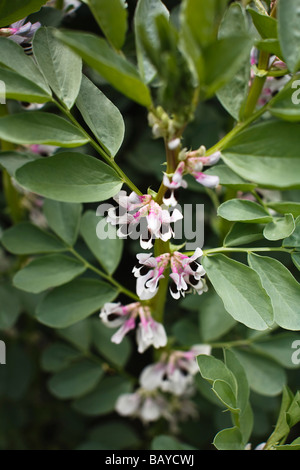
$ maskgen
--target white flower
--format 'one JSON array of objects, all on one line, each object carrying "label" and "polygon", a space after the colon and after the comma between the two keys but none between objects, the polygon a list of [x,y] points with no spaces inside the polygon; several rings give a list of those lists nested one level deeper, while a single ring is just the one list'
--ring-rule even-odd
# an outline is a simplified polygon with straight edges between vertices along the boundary
[{"label": "white flower", "polygon": [[152,257],[151,255],[142,253],[137,255],[137,257],[139,264],[133,268],[134,275],[137,279],[136,288],[137,294],[141,300],[148,300],[154,297],[158,290],[158,284],[160,279],[164,278],[163,272],[164,272],[169,263],[170,257],[170,253],[163,254],[156,258]]},{"label": "white flower", "polygon": [[152,317],[148,318],[142,318],[138,326],[136,338],[138,346],[138,352],[142,353],[152,345],[157,349],[166,346],[167,342],[167,336],[163,325],[153,320]]},{"label": "white flower", "polygon": [[167,404],[163,398],[163,397],[158,394],[152,393],[150,394],[146,391],[141,388],[135,392],[130,394],[126,394],[120,395],[117,401],[115,406],[115,410],[122,416],[127,416],[138,417],[145,423],[156,421],[162,417]]},{"label": "white flower", "polygon": [[170,287],[170,292],[173,298],[179,299],[181,295],[184,296],[186,291],[190,289],[200,295],[207,290],[205,279],[201,278],[205,275],[205,271],[202,265],[197,262],[196,260],[201,257],[203,253],[201,249],[197,248],[193,256],[189,257],[179,252],[174,252],[171,259],[171,267],[172,273],[170,277],[173,281]]},{"label": "white flower", "polygon": [[121,327],[113,334],[111,341],[117,344],[120,344],[127,333],[135,328],[138,321],[138,326],[136,332],[136,339],[138,346],[138,352],[142,353],[152,345],[156,349],[166,346],[167,342],[167,336],[163,325],[157,322],[152,318],[150,308],[146,306],[142,306],[139,302],[138,302],[123,306],[119,303],[106,303],[100,313],[100,317],[104,324],[111,328]]},{"label": "white flower", "polygon": [[[117,233],[119,237],[123,238],[131,235],[136,226],[140,225],[142,233],[140,237],[140,244],[143,249],[149,249],[153,247],[153,239],[158,238],[167,241],[174,235],[171,225],[184,217],[178,210],[174,210],[172,214],[165,208],[154,201],[151,195],[142,195],[140,196],[133,192],[128,197],[125,191],[121,191],[114,199],[118,203],[119,207],[109,209],[108,214],[107,221],[113,225],[119,225],[120,227]],[[124,227],[128,231],[124,234]],[[146,223],[142,225],[143,221]]]},{"label": "white flower", "polygon": [[137,393],[126,393],[128,394],[123,394],[118,397],[115,407],[116,411],[122,416],[129,416],[134,415],[137,411],[140,405],[141,401],[141,396]]}]

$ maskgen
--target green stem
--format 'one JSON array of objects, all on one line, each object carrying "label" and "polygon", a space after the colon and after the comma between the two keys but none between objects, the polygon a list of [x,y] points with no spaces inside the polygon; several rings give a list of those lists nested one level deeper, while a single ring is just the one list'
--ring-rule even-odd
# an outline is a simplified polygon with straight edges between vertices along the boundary
[{"label": "green stem", "polygon": [[117,281],[110,275],[102,271],[91,264],[84,258],[72,247],[68,247],[68,251],[72,254],[86,266],[86,268],[94,272],[104,279],[106,280],[116,287],[117,287],[118,290],[126,295],[136,301],[139,301],[139,298],[132,292],[126,288]]},{"label": "green stem", "polygon": [[[293,249],[289,249],[282,247],[264,247],[250,248],[242,247],[238,248],[224,247],[217,247],[219,248],[209,249],[203,250],[203,256],[206,256],[211,254],[220,253],[224,253],[237,252],[241,253],[262,252],[282,252],[291,253],[295,250]],[[188,256],[192,256],[195,252],[189,251],[184,253],[184,254]]]},{"label": "green stem", "polygon": [[133,191],[139,195],[141,195],[141,192],[127,176],[110,155],[109,156],[106,152],[91,136],[78,122],[69,110],[64,104],[58,101],[54,101],[57,106],[81,132],[87,138],[89,142],[98,153],[106,162],[109,166],[113,168],[127,186]]}]

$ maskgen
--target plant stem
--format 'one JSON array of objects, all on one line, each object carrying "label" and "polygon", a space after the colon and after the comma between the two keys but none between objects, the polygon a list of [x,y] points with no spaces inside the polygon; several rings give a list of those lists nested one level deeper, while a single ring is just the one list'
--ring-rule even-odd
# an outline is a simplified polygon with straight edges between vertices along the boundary
[{"label": "plant stem", "polygon": [[64,104],[58,101],[54,101],[57,106],[69,119],[84,135],[89,141],[89,142],[97,152],[106,162],[111,168],[113,168],[127,186],[133,191],[139,195],[141,195],[141,192],[127,176],[110,155],[106,153],[106,152],[91,136],[78,122],[72,114],[68,108],[66,108]]},{"label": "plant stem", "polygon": [[116,287],[117,287],[118,290],[126,295],[136,301],[139,301],[139,298],[132,292],[123,286],[110,275],[102,271],[91,264],[84,258],[72,247],[67,247],[69,252],[72,254],[86,266],[86,268],[94,272],[104,279],[106,280]]},{"label": "plant stem", "polygon": [[[203,256],[205,256],[216,253],[223,253],[238,252],[242,253],[261,252],[282,252],[291,253],[295,250],[293,249],[289,249],[282,247],[263,247],[251,248],[242,247],[238,248],[224,247],[220,247],[216,248],[203,250]],[[191,256],[195,253],[190,251],[188,252],[183,253],[188,256]]]}]

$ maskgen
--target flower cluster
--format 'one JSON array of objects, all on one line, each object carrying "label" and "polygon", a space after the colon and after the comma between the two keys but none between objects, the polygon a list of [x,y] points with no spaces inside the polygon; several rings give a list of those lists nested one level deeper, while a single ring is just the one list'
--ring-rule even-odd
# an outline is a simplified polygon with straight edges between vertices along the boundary
[{"label": "flower cluster", "polygon": [[197,416],[197,412],[193,403],[190,398],[194,393],[193,379],[198,370],[196,360],[196,355],[203,354],[209,355],[212,349],[206,345],[195,345],[188,351],[173,351],[169,354],[163,353],[159,362],[147,366],[141,373],[139,380],[139,388],[132,393],[121,394],[118,399],[115,406],[116,411],[122,416],[129,416],[141,419],[144,424],[156,421],[163,418],[169,421],[173,431],[176,431],[177,425],[177,420],[181,421],[189,417],[193,417]]},{"label": "flower cluster", "polygon": [[179,299],[181,295],[185,296],[186,291],[195,292],[200,295],[207,290],[206,282],[203,278],[205,271],[202,265],[195,261],[202,256],[202,251],[199,247],[195,252],[193,256],[189,257],[177,251],[163,254],[157,257],[152,257],[151,254],[137,254],[138,264],[133,270],[134,275],[137,279],[136,286],[137,294],[141,300],[148,300],[155,296],[159,287],[159,281],[163,278],[165,270],[170,267],[172,272],[170,275],[172,282],[170,286],[170,293],[174,299]]},{"label": "flower cluster", "polygon": [[206,174],[202,171],[204,166],[211,166],[217,163],[221,157],[221,153],[218,151],[209,156],[205,156],[206,150],[202,145],[198,150],[189,152],[185,149],[182,150],[179,155],[180,162],[172,175],[165,174],[163,180],[163,185],[170,190],[170,194],[166,194],[163,200],[164,204],[171,206],[176,206],[177,202],[174,193],[178,188],[187,188],[187,183],[184,179],[184,176],[189,174],[193,176],[197,182],[208,188],[214,188],[219,185],[219,178],[218,176]]},{"label": "flower cluster", "polygon": [[165,208],[156,203],[151,195],[142,195],[140,196],[133,192],[128,197],[125,191],[122,191],[113,199],[118,203],[118,207],[109,209],[108,211],[107,222],[115,226],[121,226],[116,233],[121,239],[131,234],[135,227],[145,221],[147,226],[141,230],[140,242],[142,249],[148,249],[153,247],[153,240],[156,238],[166,241],[170,240],[174,233],[171,227],[171,224],[181,220],[183,216],[178,209],[175,209],[172,214]]},{"label": "flower cluster", "polygon": [[119,328],[112,337],[111,341],[119,345],[125,336],[132,330],[136,329],[136,339],[138,346],[138,352],[143,353],[152,345],[156,348],[164,347],[167,343],[167,336],[163,325],[155,321],[152,317],[150,308],[146,306],[142,306],[140,302],[135,302],[123,307],[120,303],[106,303],[100,313],[100,317],[105,325],[111,328]]}]

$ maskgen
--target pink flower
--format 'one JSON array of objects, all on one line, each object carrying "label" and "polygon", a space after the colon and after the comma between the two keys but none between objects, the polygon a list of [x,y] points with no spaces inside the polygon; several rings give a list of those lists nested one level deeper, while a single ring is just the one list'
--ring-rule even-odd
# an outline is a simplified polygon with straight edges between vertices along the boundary
[{"label": "pink flower", "polygon": [[180,351],[173,351],[168,357],[164,353],[160,362],[147,366],[142,372],[139,379],[141,387],[148,391],[152,391],[158,388],[165,392],[167,392],[177,396],[188,395],[192,390],[194,381],[194,377],[198,372],[198,366],[196,360],[196,356],[200,354],[210,355],[211,351],[211,346],[202,344],[193,346],[188,352]]},{"label": "pink flower", "polygon": [[202,278],[205,274],[205,271],[202,265],[195,260],[202,256],[202,250],[198,247],[193,256],[189,257],[179,252],[174,252],[171,261],[171,268],[172,272],[169,277],[173,280],[173,282],[170,287],[170,292],[173,298],[179,299],[181,295],[184,296],[186,291],[191,290],[200,295],[207,290],[206,281]]},{"label": "pink flower", "polygon": [[17,43],[21,45],[30,44],[36,31],[41,27],[41,23],[37,22],[33,24],[30,22],[25,23],[26,19],[24,19],[12,24],[11,24],[9,28],[0,28],[0,36],[6,36],[10,39]]},{"label": "pink flower", "polygon": [[139,264],[134,267],[133,271],[134,275],[137,279],[136,288],[137,294],[141,300],[148,300],[154,297],[158,290],[158,284],[161,278],[165,278],[163,274],[169,263],[171,254],[167,253],[163,254],[156,258],[153,257],[149,254],[138,254],[137,257]]},{"label": "pink flower", "polygon": [[184,155],[184,160],[179,163],[174,173],[171,177],[165,174],[163,180],[163,185],[171,191],[167,192],[163,200],[164,203],[169,206],[176,206],[177,202],[175,195],[175,191],[181,187],[187,188],[187,184],[183,177],[186,174],[190,174],[201,184],[206,187],[213,188],[219,185],[219,176],[208,175],[202,172],[204,166],[211,166],[217,163],[221,157],[221,153],[218,151],[209,156],[202,156],[202,147],[198,150],[189,152]]},{"label": "pink flower", "polygon": [[111,341],[117,344],[120,344],[127,333],[136,328],[136,324],[138,323],[136,331],[136,339],[138,346],[138,352],[143,353],[152,345],[157,349],[166,346],[167,342],[167,336],[163,325],[157,322],[152,318],[150,309],[146,306],[142,306],[139,302],[138,302],[123,306],[119,303],[106,303],[100,313],[100,317],[107,327],[113,328],[120,327],[112,337]]},{"label": "pink flower", "polygon": [[[133,192],[128,197],[125,191],[122,191],[114,198],[120,207],[109,209],[108,214],[107,221],[113,225],[121,225],[118,231],[118,236],[122,238],[127,237],[127,233],[123,232],[125,226],[129,226],[128,231],[129,236],[132,232],[133,228],[144,221],[146,222],[146,229],[142,230],[140,238],[140,244],[143,249],[148,249],[153,247],[153,239],[158,238],[167,241],[174,235],[171,225],[179,220],[183,217],[179,210],[175,209],[172,214],[154,201],[151,195],[142,195],[140,196]],[[118,211],[120,214],[116,215]]]},{"label": "pink flower", "polygon": [[174,299],[179,299],[181,295],[184,296],[186,291],[195,292],[199,295],[207,291],[206,281],[202,278],[206,274],[202,265],[195,260],[202,256],[202,250],[198,247],[193,256],[189,257],[177,251],[173,253],[167,253],[163,254],[158,257],[153,257],[149,254],[138,254],[137,257],[139,264],[133,268],[133,273],[137,279],[136,286],[136,290],[137,294],[141,300],[148,300],[152,298],[157,294],[159,286],[159,281],[165,277],[164,272],[170,266],[172,273],[169,275],[173,282],[170,287],[170,292]]}]

